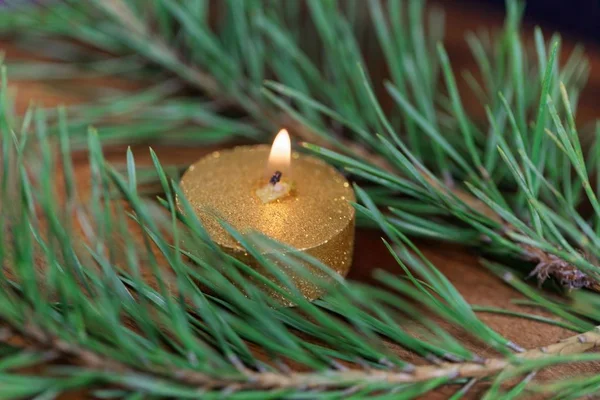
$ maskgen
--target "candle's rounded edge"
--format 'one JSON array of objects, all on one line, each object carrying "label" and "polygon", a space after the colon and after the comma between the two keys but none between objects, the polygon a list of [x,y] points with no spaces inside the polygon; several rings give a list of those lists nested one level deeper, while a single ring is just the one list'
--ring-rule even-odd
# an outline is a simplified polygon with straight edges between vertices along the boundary
[{"label": "candle's rounded edge", "polygon": [[207,154],[202,157],[189,166],[182,175],[180,179],[180,183],[183,183],[189,175],[191,173],[203,163],[210,159],[215,158],[220,158],[224,154],[239,151],[269,151],[271,146],[264,144],[259,144],[257,145],[243,145],[237,146],[230,148],[221,150],[217,150]]},{"label": "candle's rounded edge", "polygon": [[[346,277],[350,270],[353,262],[355,238],[355,221],[353,217],[342,230],[325,242],[311,248],[302,250],[296,248],[295,251],[305,253],[317,259],[336,273],[342,278]],[[278,265],[287,270],[288,276],[306,299],[313,301],[323,296],[336,282],[327,274],[317,267],[304,262],[301,263],[315,275],[313,279],[318,280],[318,284],[291,271],[282,263],[275,261]],[[263,273],[267,276],[269,275],[256,259],[242,249],[234,249],[221,246],[227,253],[242,261],[254,269]],[[261,286],[265,293],[276,299],[284,306],[293,306],[281,293],[266,286]]]}]

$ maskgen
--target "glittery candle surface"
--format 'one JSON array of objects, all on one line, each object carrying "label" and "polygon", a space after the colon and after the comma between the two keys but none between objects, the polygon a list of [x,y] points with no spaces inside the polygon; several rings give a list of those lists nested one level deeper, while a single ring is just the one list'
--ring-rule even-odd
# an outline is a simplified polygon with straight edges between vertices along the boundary
[{"label": "glittery candle surface", "polygon": [[[270,146],[241,146],[233,149],[213,153],[193,164],[182,177],[181,184],[184,193],[215,242],[231,254],[256,267],[257,262],[246,255],[241,246],[220,226],[214,215],[218,215],[241,232],[258,231],[276,240],[314,256],[344,277],[351,265],[354,240],[354,209],[349,202],[355,200],[353,191],[346,179],[331,166],[316,158],[293,153],[290,172],[282,178],[293,183],[294,188],[291,195],[264,205],[256,194],[256,189],[268,182],[267,162]],[[298,276],[291,276],[305,297],[315,300],[323,291]]]}]

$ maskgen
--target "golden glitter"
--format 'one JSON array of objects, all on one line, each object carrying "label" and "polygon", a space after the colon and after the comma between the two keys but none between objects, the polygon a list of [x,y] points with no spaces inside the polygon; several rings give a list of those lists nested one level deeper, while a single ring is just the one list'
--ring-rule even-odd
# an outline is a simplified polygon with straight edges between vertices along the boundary
[{"label": "golden glitter", "polygon": [[[354,240],[354,208],[348,203],[355,200],[353,191],[345,178],[329,165],[314,157],[292,153],[294,190],[292,195],[264,205],[256,194],[256,189],[264,184],[264,170],[271,147],[265,146],[243,146],[219,152],[218,156],[210,155],[196,162],[182,177],[181,184],[183,191],[214,241],[231,254],[258,268],[257,262],[244,255],[242,247],[225,231],[210,213],[217,213],[240,232],[259,231],[272,238],[314,256],[344,277],[351,265]],[[322,296],[322,291],[314,285],[296,276],[291,276],[305,297],[312,300]],[[340,218],[332,218],[333,214]]]}]

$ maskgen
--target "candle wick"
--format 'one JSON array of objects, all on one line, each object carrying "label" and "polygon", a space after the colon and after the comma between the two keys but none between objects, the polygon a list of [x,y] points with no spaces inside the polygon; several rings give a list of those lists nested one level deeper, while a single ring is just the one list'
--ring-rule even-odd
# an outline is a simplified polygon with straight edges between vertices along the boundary
[{"label": "candle wick", "polygon": [[269,181],[270,184],[274,186],[281,181],[282,174],[280,171],[276,171],[272,176]]},{"label": "candle wick", "polygon": [[270,203],[276,200],[278,201],[285,196],[288,196],[293,189],[292,185],[288,182],[282,181],[282,172],[278,171],[274,171],[276,172],[272,175],[267,184],[257,189],[256,193],[260,200],[262,200],[263,204]]}]

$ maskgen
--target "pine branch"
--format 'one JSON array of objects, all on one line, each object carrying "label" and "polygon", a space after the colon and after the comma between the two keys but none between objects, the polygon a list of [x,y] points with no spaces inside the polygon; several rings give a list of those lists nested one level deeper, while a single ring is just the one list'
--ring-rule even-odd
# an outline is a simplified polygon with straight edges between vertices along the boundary
[{"label": "pine branch", "polygon": [[[33,324],[27,324],[19,333],[43,349],[50,349],[63,356],[73,358],[86,367],[93,370],[106,370],[116,373],[132,374],[142,372],[151,374],[205,390],[217,390],[234,386],[239,390],[250,389],[255,390],[278,389],[328,389],[368,384],[383,383],[394,385],[422,382],[443,378],[448,380],[463,379],[482,379],[501,373],[510,373],[512,369],[523,366],[523,362],[550,359],[559,355],[564,356],[584,353],[600,346],[600,327],[565,339],[560,342],[525,351],[512,358],[493,358],[467,363],[451,363],[447,362],[434,365],[416,366],[406,371],[387,371],[368,369],[349,369],[322,371],[317,373],[291,372],[282,373],[266,372],[255,372],[242,367],[239,376],[217,378],[203,374],[193,370],[179,369],[161,369],[151,366],[145,366],[137,371],[124,364],[80,347],[75,344],[51,337]],[[18,334],[5,326],[0,337],[1,342],[11,343]]]},{"label": "pine branch", "polygon": [[[127,5],[121,0],[112,0],[101,5],[126,28],[128,27],[138,43],[145,43],[153,49],[150,53],[154,60],[162,64],[167,68],[172,68],[180,77],[207,94],[214,100],[227,104],[234,104],[254,116],[260,116],[261,120],[268,120],[275,127],[289,127],[299,139],[315,144],[328,145],[328,142],[305,125],[290,117],[284,112],[278,112],[260,102],[254,103],[239,95],[229,95],[227,89],[223,87],[210,75],[196,66],[184,63],[179,55],[173,52],[170,47],[157,36],[150,33],[141,21],[134,16]],[[383,157],[371,152],[367,148],[349,140],[340,139],[335,145],[342,148],[359,157],[381,167],[390,168],[389,164]]]},{"label": "pine branch", "polygon": [[293,387],[335,386],[340,383],[357,384],[368,382],[410,383],[419,382],[440,378],[446,378],[450,380],[460,378],[485,378],[503,371],[509,371],[513,367],[520,364],[524,360],[540,360],[558,355],[564,355],[579,354],[597,348],[600,344],[600,326],[593,330],[585,333],[573,336],[556,343],[523,352],[515,355],[514,359],[499,359],[495,358],[484,360],[478,363],[443,363],[439,365],[425,366],[416,366],[413,370],[406,372],[400,372],[351,370],[322,374],[315,374],[295,373],[287,375],[273,374],[260,374],[252,377],[262,384],[277,387]]},{"label": "pine branch", "polygon": [[[491,174],[482,167],[477,172],[468,166],[466,183],[469,193],[443,183],[415,156],[414,151],[402,143],[384,114],[380,111],[381,124],[386,127],[387,135],[379,137],[389,150],[395,147],[396,166],[415,186],[408,188],[406,183],[398,184],[405,177],[396,171],[375,171],[362,159],[360,163],[345,156],[315,146],[307,145],[308,149],[344,166],[348,171],[377,185],[383,184],[388,188],[412,197],[418,197],[437,208],[440,214],[450,214],[474,228],[480,235],[479,245],[492,244],[499,247],[496,251],[511,252],[528,261],[535,261],[538,265],[534,271],[541,283],[551,275],[567,288],[587,288],[598,291],[597,267],[577,253],[590,243],[579,239],[582,248],[575,251],[560,234],[549,219],[556,220],[557,216],[544,216],[555,211],[550,208],[542,208],[533,194],[540,190],[541,183],[532,183],[535,177],[544,183],[565,207],[565,200],[537,168],[524,147],[522,135],[515,125],[519,154],[513,154],[508,144],[508,138],[501,137],[488,108],[488,114],[492,127],[492,136],[487,140],[499,142],[499,151],[515,180],[515,184],[533,205],[528,206],[535,231],[528,226],[530,222],[524,222],[521,216],[526,210],[512,210],[496,185],[490,178]],[[583,166],[583,159],[573,121],[572,108],[564,83],[559,84],[561,95],[572,135],[569,139],[549,96],[547,101],[552,110],[548,111],[561,134],[561,140],[550,133],[551,139],[541,141],[547,147],[554,140],[564,152],[579,153],[579,155],[568,155],[570,164],[567,168],[574,168],[586,191],[586,195],[593,205],[598,202],[589,188],[589,177]],[[391,95],[404,107],[411,109],[410,113],[426,132],[433,128],[419,115],[414,115],[415,112],[394,86],[388,85]],[[308,101],[296,92],[276,85],[269,86],[280,93],[308,105]],[[543,79],[546,84],[540,100],[539,116],[545,115],[544,96],[549,89],[547,84],[552,78],[552,69],[548,68]],[[463,160],[438,132],[428,132],[438,141],[445,146],[449,156]],[[539,240],[545,241],[542,224],[548,224],[553,238],[549,243],[540,244]],[[565,234],[571,235],[585,223],[579,215],[575,215],[579,225]],[[500,95],[511,121],[515,124],[515,119],[505,99]],[[371,95],[372,109],[381,110],[377,100]],[[557,44],[547,65],[554,65]],[[565,208],[574,215],[578,213],[572,203]],[[433,189],[435,196],[424,195]],[[523,159],[524,167],[518,164],[518,159]],[[370,84],[365,80],[364,85],[370,90]],[[568,141],[563,147],[559,140]],[[423,192],[415,192],[418,186]],[[444,67],[449,68],[447,59]],[[387,205],[384,199],[381,206]],[[326,106],[320,105],[322,111]],[[330,109],[325,113],[333,113]],[[556,242],[552,242],[557,234]],[[447,69],[446,75],[451,76]],[[339,118],[340,123],[346,122]]]},{"label": "pine branch", "polygon": [[181,77],[207,93],[213,98],[226,99],[223,90],[212,76],[192,66],[186,64],[181,61],[179,56],[159,37],[150,33],[144,23],[137,18],[131,11],[128,5],[122,0],[111,0],[96,3],[104,9],[114,18],[131,34],[131,40],[137,44],[145,43],[150,49],[149,53],[154,57],[154,60],[162,64],[167,68],[176,68]]},{"label": "pine branch", "polygon": [[[15,337],[22,337],[34,342],[38,348],[46,349],[50,349],[67,358],[76,360],[79,363],[89,369],[117,373],[133,374],[140,371],[136,371],[127,365],[105,356],[86,349],[74,343],[66,341],[51,335],[33,323],[30,323],[21,327],[18,332],[13,331],[10,327],[4,327],[1,332],[0,341],[7,343],[12,343]],[[150,366],[146,366],[144,372],[148,372],[162,378],[170,378],[176,381],[190,385],[199,386],[205,389],[223,388],[236,383],[235,379],[217,379],[192,370],[163,369]]]}]

